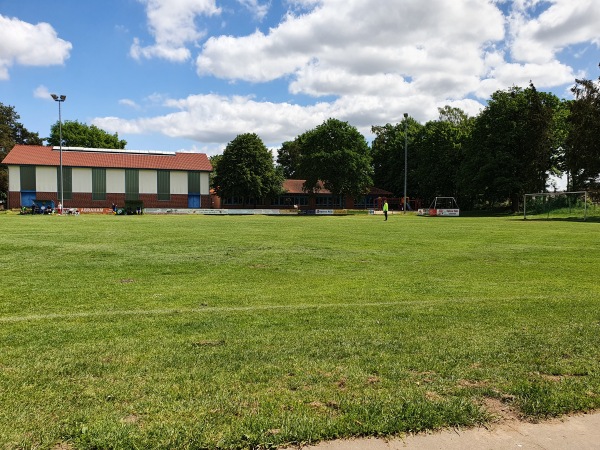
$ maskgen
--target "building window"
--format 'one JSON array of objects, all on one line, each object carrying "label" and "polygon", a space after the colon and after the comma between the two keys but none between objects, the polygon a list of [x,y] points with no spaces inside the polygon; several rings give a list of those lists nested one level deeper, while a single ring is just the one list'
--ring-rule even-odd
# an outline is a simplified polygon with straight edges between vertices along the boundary
[{"label": "building window", "polygon": [[36,166],[20,166],[20,179],[21,191],[36,191]]},{"label": "building window", "polygon": [[317,207],[323,207],[321,208],[331,207],[332,205],[331,196],[317,196],[315,200],[315,203]]},{"label": "building window", "polygon": [[201,193],[200,180],[201,180],[200,173],[199,171],[191,171],[189,172],[188,173],[188,194],[199,194]]},{"label": "building window", "polygon": [[170,200],[170,171],[166,170],[157,170],[157,200]]},{"label": "building window", "polygon": [[243,203],[243,199],[240,197],[229,197],[223,199],[223,205],[242,205]]},{"label": "building window", "polygon": [[375,200],[373,196],[369,195],[368,196],[364,196],[355,202],[354,206],[357,208],[365,208],[370,209],[375,207]]},{"label": "building window", "polygon": [[92,200],[106,200],[106,168],[92,168]]},{"label": "building window", "polygon": [[280,196],[275,199],[273,203],[274,206],[279,206],[291,208],[295,205],[298,206],[304,206],[308,205],[308,196],[304,195],[299,195],[290,194],[286,195]]},{"label": "building window", "polygon": [[[63,181],[62,179],[63,187],[63,196],[64,200],[72,200],[72,168],[63,166],[62,170],[63,174]],[[61,191],[60,166],[57,169],[57,184],[58,190],[57,195],[60,200]]]},{"label": "building window", "polygon": [[316,198],[316,206],[322,208],[341,208],[343,204],[343,196],[323,195],[318,195]]},{"label": "building window", "polygon": [[125,201],[132,201],[139,200],[139,169],[125,169]]}]

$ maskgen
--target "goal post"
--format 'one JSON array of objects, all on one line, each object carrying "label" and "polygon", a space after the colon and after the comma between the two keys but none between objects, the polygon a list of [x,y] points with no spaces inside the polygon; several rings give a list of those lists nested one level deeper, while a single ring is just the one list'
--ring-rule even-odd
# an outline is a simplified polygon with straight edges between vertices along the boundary
[{"label": "goal post", "polygon": [[576,218],[586,220],[588,216],[588,195],[587,191],[574,191],[572,192],[561,192],[524,194],[523,211],[523,219],[534,218],[553,218],[572,219]]}]

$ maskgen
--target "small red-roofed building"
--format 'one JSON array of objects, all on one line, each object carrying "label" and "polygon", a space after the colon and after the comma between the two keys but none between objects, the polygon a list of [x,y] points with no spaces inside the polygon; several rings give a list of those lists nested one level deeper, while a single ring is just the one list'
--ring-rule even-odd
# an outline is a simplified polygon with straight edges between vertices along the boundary
[{"label": "small red-roofed building", "polygon": [[57,206],[61,199],[60,170],[62,155],[62,171],[64,208],[110,208],[116,205],[123,207],[128,203],[141,205],[145,208],[209,208],[211,204],[209,188],[209,178],[212,167],[206,154],[200,153],[95,149],[72,147],[56,147],[16,145],[1,162],[8,167],[9,182],[8,203],[9,208],[30,207],[34,200],[54,201]]},{"label": "small red-roofed building", "polygon": [[367,209],[381,209],[383,199],[391,199],[394,193],[373,187],[364,195],[359,198],[341,195],[334,195],[319,182],[318,189],[314,192],[308,192],[304,190],[305,179],[286,179],[283,183],[283,193],[279,196],[274,198],[260,199],[255,202],[252,198],[245,203],[243,198],[220,198],[213,191],[213,205],[218,208],[235,209],[263,208],[286,209],[297,209],[303,211],[320,210]]}]

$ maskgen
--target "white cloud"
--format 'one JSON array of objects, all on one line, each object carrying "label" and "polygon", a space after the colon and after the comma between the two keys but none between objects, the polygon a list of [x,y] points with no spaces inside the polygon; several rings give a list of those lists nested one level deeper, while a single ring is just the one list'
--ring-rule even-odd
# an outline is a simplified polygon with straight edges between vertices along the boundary
[{"label": "white cloud", "polygon": [[47,87],[43,85],[40,85],[35,89],[33,94],[35,99],[36,98],[47,100],[51,100],[51,94]]},{"label": "white cloud", "polygon": [[270,3],[260,4],[258,0],[237,0],[240,4],[249,10],[254,16],[257,20],[262,21],[269,11]]},{"label": "white cloud", "polygon": [[42,85],[40,85],[34,90],[33,94],[34,98],[36,98],[49,101],[54,101],[52,95],[56,94],[60,94],[55,91],[51,92],[46,86]]},{"label": "white cloud", "polygon": [[[596,0],[547,0],[543,2],[539,0],[516,5],[510,20],[511,33],[513,37],[512,53],[514,58],[520,61],[541,64],[548,62],[554,59],[559,51],[570,45],[585,42],[592,42],[600,47],[600,3]],[[541,5],[548,4],[548,8],[538,15],[532,16],[531,10]]]},{"label": "white cloud", "polygon": [[120,99],[118,103],[125,106],[135,109],[140,109],[140,106],[134,101],[130,99],[125,99]]},{"label": "white cloud", "polygon": [[146,5],[146,10],[150,32],[155,40],[155,44],[148,46],[143,46],[139,38],[135,38],[130,50],[130,54],[134,59],[149,58],[161,58],[176,62],[182,62],[190,58],[191,54],[186,46],[191,43],[195,43],[204,36],[204,32],[200,30],[196,24],[196,17],[200,15],[210,16],[220,14],[221,10],[216,5],[215,0],[138,0]]},{"label": "white cloud", "polygon": [[193,95],[184,99],[168,101],[166,105],[178,111],[163,116],[126,120],[114,117],[96,118],[91,123],[110,132],[117,132],[121,135],[128,133],[135,134],[159,132],[171,137],[184,138],[206,143],[219,143],[231,141],[238,133],[255,132],[266,142],[280,143],[280,139],[292,139],[302,132],[313,127],[329,117],[330,108],[325,104],[319,104],[309,107],[304,107],[287,103],[258,102],[249,97],[235,96],[229,97],[209,94],[207,95]]},{"label": "white cloud", "polygon": [[[213,37],[206,41],[197,60],[198,73],[202,75],[213,75],[220,78],[264,82],[287,76],[298,77],[292,83],[292,93],[304,92],[316,95],[324,77],[315,73],[325,70],[328,77],[335,73],[357,76],[369,76],[383,74],[409,75],[414,78],[422,74],[440,73],[465,74],[469,77],[478,76],[484,69],[481,59],[482,51],[490,41],[501,40],[504,36],[504,19],[501,12],[491,3],[472,0],[449,2],[445,0],[396,0],[389,2],[365,2],[361,0],[324,0],[306,14],[296,15],[289,13],[284,20],[267,34],[257,31],[250,35],[241,37],[225,36]],[[332,81],[344,91],[346,77],[341,77]],[[316,80],[316,85],[307,84],[308,80]],[[332,94],[327,89],[322,95]]]},{"label": "white cloud", "polygon": [[527,86],[531,80],[538,88],[544,87],[560,85],[574,81],[577,75],[574,73],[572,68],[555,60],[543,64],[529,63],[523,64],[509,63],[505,63],[495,68],[492,73],[499,85],[503,85],[502,90],[513,85],[520,86]]},{"label": "white cloud", "polygon": [[[415,92],[400,96],[358,95],[345,95],[334,102],[321,102],[307,106],[296,105],[288,102],[279,103],[260,101],[248,96],[194,95],[181,99],[167,100],[164,105],[176,111],[165,115],[135,119],[123,119],[115,117],[96,118],[91,123],[111,133],[118,132],[121,136],[127,134],[145,134],[160,133],[173,138],[184,138],[204,143],[208,153],[213,153],[240,134],[250,132],[257,133],[267,145],[276,147],[286,140],[291,140],[303,132],[313,128],[332,116],[345,121],[357,127],[360,132],[369,138],[372,125],[399,122],[405,112],[422,121],[438,117],[438,107],[445,106],[447,102],[436,103],[434,98],[426,94]],[[453,106],[463,107],[468,114],[475,114],[484,106],[473,100],[461,100],[449,103]]]},{"label": "white cloud", "polygon": [[47,66],[64,64],[69,57],[72,48],[72,44],[58,37],[56,32],[49,23],[39,23],[35,25],[22,21],[16,18],[10,18],[0,15],[0,80],[9,80],[9,69],[15,64],[30,66]]},{"label": "white cloud", "polygon": [[[598,45],[600,41],[600,4],[598,0],[428,0],[393,0],[374,2],[359,0],[287,0],[288,14],[270,29],[241,36],[213,36],[205,41],[196,60],[197,73],[202,77],[214,77],[234,82],[238,80],[260,83],[282,80],[287,83],[290,99],[313,97],[313,104],[302,106],[293,101],[267,102],[248,96],[222,95],[196,95],[170,100],[155,93],[155,100],[175,111],[169,114],[132,120],[99,117],[94,123],[112,132],[127,133],[161,133],[221,147],[240,133],[255,132],[269,145],[277,146],[331,117],[350,122],[368,137],[372,125],[399,122],[405,112],[420,121],[437,119],[439,106],[458,106],[470,115],[477,115],[492,92],[515,85],[526,86],[531,80],[539,90],[563,87],[581,74],[559,58],[560,51],[574,44]],[[185,46],[197,32],[195,25],[176,45],[166,45],[163,52],[183,52],[173,60],[184,59],[190,54]],[[260,8],[259,0],[236,0],[249,9]],[[149,4],[166,6],[165,0],[145,0]],[[197,1],[196,6],[213,4],[207,1]],[[511,10],[506,16],[501,8]]]}]

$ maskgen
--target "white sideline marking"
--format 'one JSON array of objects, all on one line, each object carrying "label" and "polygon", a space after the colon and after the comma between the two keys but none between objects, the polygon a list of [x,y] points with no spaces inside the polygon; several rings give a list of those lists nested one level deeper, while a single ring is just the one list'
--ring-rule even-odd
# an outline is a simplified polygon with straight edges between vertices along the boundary
[{"label": "white sideline marking", "polygon": [[232,312],[241,312],[286,309],[290,310],[311,309],[343,307],[366,307],[395,306],[408,303],[405,301],[403,302],[350,303],[311,304],[289,305],[273,305],[229,307],[213,307],[189,308],[158,309],[144,310],[127,310],[97,311],[66,313],[39,314],[35,315],[19,316],[0,317],[0,323],[11,323],[60,319],[70,319],[107,316],[105,317],[137,315],[173,315],[193,313]]}]

